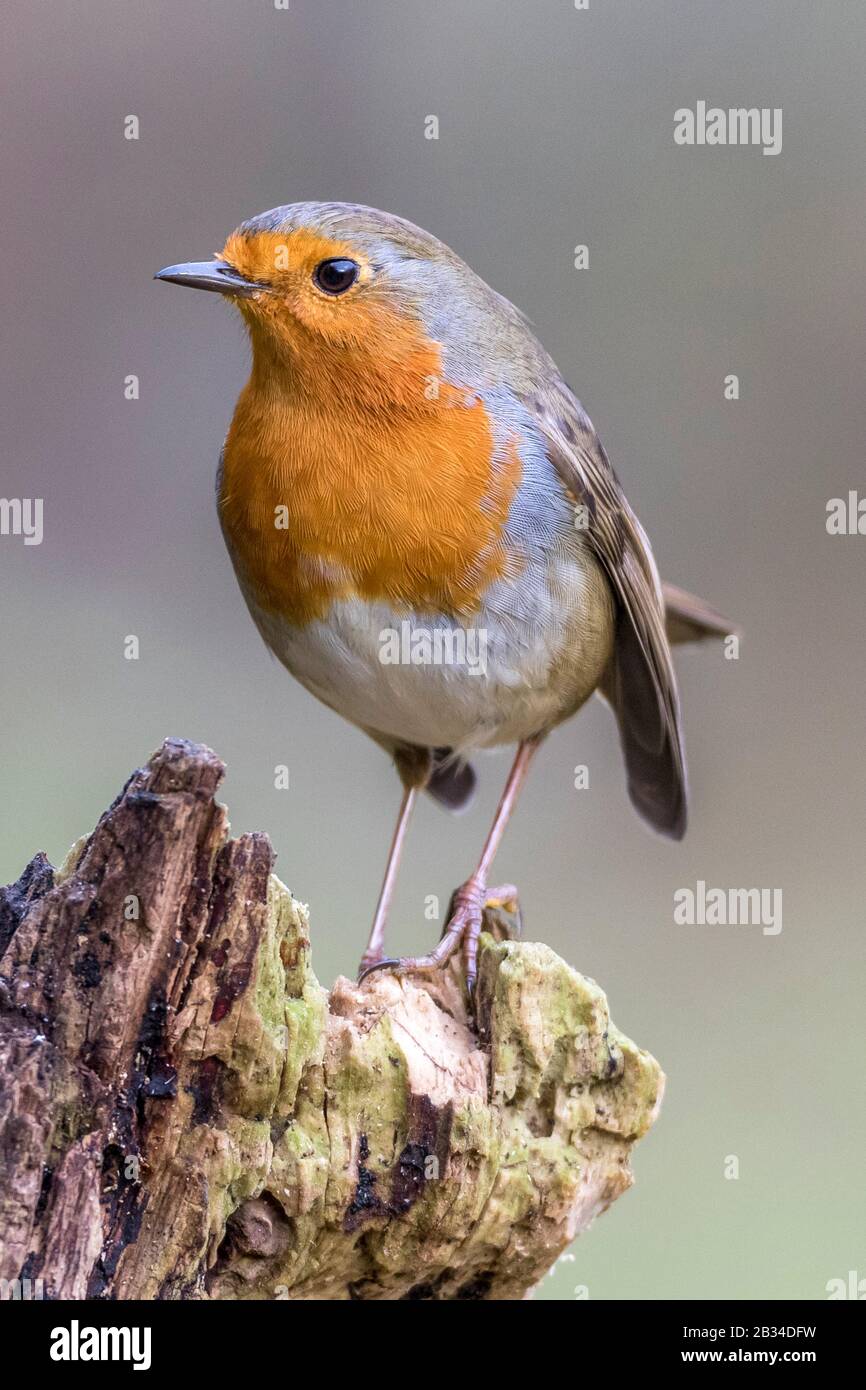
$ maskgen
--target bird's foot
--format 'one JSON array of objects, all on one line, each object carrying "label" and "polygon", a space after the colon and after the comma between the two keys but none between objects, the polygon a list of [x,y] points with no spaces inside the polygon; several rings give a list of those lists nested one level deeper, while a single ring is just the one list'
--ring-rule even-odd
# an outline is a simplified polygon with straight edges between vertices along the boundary
[{"label": "bird's foot", "polygon": [[451,902],[448,920],[438,945],[426,955],[415,957],[387,958],[367,962],[366,957],[362,959],[358,977],[359,984],[376,971],[388,969],[400,977],[443,969],[460,949],[462,953],[468,997],[473,1000],[477,976],[477,952],[484,911],[488,909],[518,914],[517,890],[511,885],[488,890],[481,880],[473,876],[454,893]]},{"label": "bird's foot", "polygon": [[375,969],[382,964],[385,958],[381,953],[366,950],[361,958],[358,970],[357,979],[360,984],[366,974]]}]

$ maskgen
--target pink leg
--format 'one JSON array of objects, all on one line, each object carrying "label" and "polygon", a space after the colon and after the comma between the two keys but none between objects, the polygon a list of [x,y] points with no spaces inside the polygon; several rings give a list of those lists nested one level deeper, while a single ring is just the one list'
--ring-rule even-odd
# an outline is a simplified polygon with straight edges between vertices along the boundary
[{"label": "pink leg", "polygon": [[477,973],[477,945],[487,893],[488,875],[542,735],[520,744],[476,870],[455,894],[452,915],[437,946],[425,956],[378,960],[360,973],[359,981],[377,969],[391,968],[400,974],[428,971],[444,967],[462,944],[468,990],[472,995]]},{"label": "pink leg", "polygon": [[385,873],[368,942],[359,966],[359,980],[372,967],[376,966],[383,958],[385,930],[408,828],[418,792],[418,787],[405,787],[397,822],[389,852]]}]

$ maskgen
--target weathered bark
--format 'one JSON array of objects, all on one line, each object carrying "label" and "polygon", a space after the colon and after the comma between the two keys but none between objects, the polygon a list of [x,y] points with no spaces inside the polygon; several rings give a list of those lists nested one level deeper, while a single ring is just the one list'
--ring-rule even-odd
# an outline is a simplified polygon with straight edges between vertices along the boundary
[{"label": "weathered bark", "polygon": [[214,798],[224,768],[207,748],[170,740],[131,780],[88,838],[75,846],[58,872],[37,855],[16,885],[0,892],[0,1279],[41,1279],[45,1297],[427,1299],[523,1297],[577,1233],[632,1183],[628,1152],[653,1121],[664,1081],[657,1063],[611,1026],[604,994],[543,945],[501,940],[502,912],[490,909],[481,952],[476,1026],[467,1017],[458,977],[449,973],[427,985],[374,975],[363,989],[341,978],[328,996],[311,971],[307,912],[272,873],[272,848],[263,834],[229,840],[225,810]]}]

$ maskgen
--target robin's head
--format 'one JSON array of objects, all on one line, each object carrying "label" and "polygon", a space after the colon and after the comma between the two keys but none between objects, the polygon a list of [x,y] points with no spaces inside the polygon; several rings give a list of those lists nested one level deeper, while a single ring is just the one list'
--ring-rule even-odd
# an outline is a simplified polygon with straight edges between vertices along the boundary
[{"label": "robin's head", "polygon": [[[167,266],[156,278],[217,292],[234,300],[249,327],[257,365],[283,363],[290,378],[303,377],[309,387],[315,373],[356,370],[375,381],[377,394],[416,392],[421,382],[441,368],[442,358],[483,341],[491,307],[511,309],[454,252],[428,233],[401,218],[355,204],[307,202],[279,207],[250,219],[233,232],[214,261]],[[473,380],[472,372],[458,371],[457,379]],[[444,376],[455,377],[446,364]]]}]

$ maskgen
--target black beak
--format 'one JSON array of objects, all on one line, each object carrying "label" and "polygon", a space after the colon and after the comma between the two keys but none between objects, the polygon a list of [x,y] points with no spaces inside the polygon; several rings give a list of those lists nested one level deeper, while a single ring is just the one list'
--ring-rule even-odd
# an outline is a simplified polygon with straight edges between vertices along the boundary
[{"label": "black beak", "polygon": [[239,297],[248,297],[266,288],[242,277],[234,268],[224,261],[215,260],[207,262],[195,262],[169,266],[157,272],[154,278],[192,287]]}]

